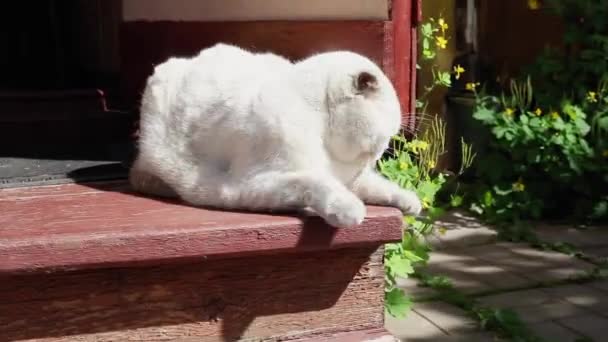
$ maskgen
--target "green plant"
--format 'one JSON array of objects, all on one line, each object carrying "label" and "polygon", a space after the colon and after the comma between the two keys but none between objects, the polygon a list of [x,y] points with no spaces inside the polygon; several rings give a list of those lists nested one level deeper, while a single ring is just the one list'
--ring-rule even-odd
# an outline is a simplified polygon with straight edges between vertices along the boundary
[{"label": "green plant", "polygon": [[[438,50],[446,49],[450,39],[447,35],[449,27],[443,18],[436,19],[430,17],[429,20],[420,26],[420,39],[421,53],[419,57],[422,63],[416,65],[417,69],[425,68],[430,70],[432,74],[432,81],[423,86],[424,92],[419,95],[416,101],[416,108],[426,113],[428,102],[428,97],[437,87],[451,87],[451,71],[441,70],[436,63],[436,59]],[[458,79],[461,73],[465,71],[461,66],[454,71]]]},{"label": "green plant", "polygon": [[450,279],[444,276],[436,276],[421,274],[420,277],[422,285],[430,287],[436,290],[438,294],[437,298],[445,302],[455,306],[467,312],[469,316],[475,319],[479,324],[482,329],[496,332],[500,336],[508,338],[512,341],[531,342],[542,342],[543,340],[532,332],[523,322],[515,312],[509,309],[494,308],[482,305],[473,298],[463,293],[454,287]]},{"label": "green plant", "polygon": [[[435,173],[434,168],[441,151],[430,147],[442,145],[425,140],[417,139],[407,142],[403,136],[397,136],[393,141],[393,155],[379,162],[379,169],[381,173],[404,188],[414,189],[423,203],[426,212],[425,216],[417,218],[409,216],[403,219],[409,228],[403,232],[402,242],[386,245],[385,250],[386,290],[385,306],[388,313],[396,317],[402,317],[408,312],[411,305],[411,299],[404,294],[396,285],[397,278],[406,278],[415,272],[414,267],[425,263],[428,259],[430,250],[424,239],[425,235],[431,233],[434,221],[443,211],[435,205],[435,196],[445,182],[445,177],[443,173]],[[428,139],[430,135],[424,135]]]},{"label": "green plant", "polygon": [[[403,240],[399,243],[387,245],[385,251],[386,288],[385,305],[387,312],[395,317],[402,317],[409,311],[411,300],[396,284],[397,278],[406,278],[415,272],[415,267],[422,265],[428,260],[430,250],[424,237],[433,232],[434,222],[445,212],[437,203],[437,195],[448,179],[448,174],[437,169],[439,159],[445,152],[446,123],[436,116],[422,118],[427,127],[416,135],[413,140],[408,141],[404,135],[394,136],[391,142],[391,152],[390,156],[378,162],[379,172],[405,189],[413,189],[422,201],[425,214],[419,217],[404,217],[407,228],[403,233]],[[442,18],[436,20],[432,18],[421,26],[422,63],[431,69],[433,78],[429,85],[424,87],[424,93],[418,96],[417,106],[426,116],[428,94],[438,87],[450,87],[451,72],[441,70],[434,64],[437,49],[444,49],[448,42],[447,32],[448,26]],[[463,172],[471,163],[475,157],[469,145],[462,141],[462,148],[466,155],[466,161],[461,168]],[[458,77],[465,70],[461,67],[454,70]]]},{"label": "green plant", "polygon": [[524,82],[511,81],[510,94],[504,94],[500,97],[479,95],[474,117],[488,127],[493,135],[490,151],[484,159],[478,161],[477,172],[481,183],[477,188],[477,196],[472,202],[472,209],[494,223],[512,223],[531,218],[562,216],[569,208],[580,208],[593,201],[597,217],[604,215],[601,211],[602,188],[601,183],[608,184],[598,176],[608,170],[597,150],[590,145],[589,138],[591,127],[587,121],[588,117],[581,107],[564,100],[551,107],[533,106],[533,87],[529,78]]},{"label": "green plant", "polygon": [[[562,20],[564,34],[559,46],[549,46],[525,72],[531,76],[534,86],[537,90],[534,100],[539,108],[564,108],[563,114],[568,116],[584,114],[584,119],[591,129],[585,138],[595,157],[578,172],[587,184],[576,183],[574,195],[578,197],[577,212],[593,219],[608,218],[608,190],[608,178],[606,174],[608,159],[608,21],[608,0],[544,0],[544,6]],[[567,103],[571,106],[565,109],[562,103]]]},{"label": "green plant", "polygon": [[444,276],[431,275],[424,273],[416,273],[420,281],[420,285],[423,287],[427,287],[432,288],[436,290],[447,289],[453,288],[452,281],[448,277]]}]

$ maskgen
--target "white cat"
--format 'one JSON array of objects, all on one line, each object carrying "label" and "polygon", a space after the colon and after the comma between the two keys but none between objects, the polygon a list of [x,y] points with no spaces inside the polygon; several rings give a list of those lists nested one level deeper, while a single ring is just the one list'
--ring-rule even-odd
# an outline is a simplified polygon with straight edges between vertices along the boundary
[{"label": "white cat", "polygon": [[404,190],[377,174],[374,164],[387,147],[391,136],[397,133],[401,124],[400,106],[393,86],[377,65],[361,55],[350,52],[333,52],[318,54],[294,64],[283,58],[272,54],[254,54],[231,45],[219,44],[202,51],[194,58],[172,58],[156,67],[152,76],[148,79],[141,106],[139,154],[130,173],[130,180],[135,189],[144,193],[165,196],[176,196],[193,205],[230,209],[271,210],[310,208],[333,226],[346,227],[361,224],[366,214],[365,203],[398,207],[405,213],[418,214],[422,204],[413,192]]}]

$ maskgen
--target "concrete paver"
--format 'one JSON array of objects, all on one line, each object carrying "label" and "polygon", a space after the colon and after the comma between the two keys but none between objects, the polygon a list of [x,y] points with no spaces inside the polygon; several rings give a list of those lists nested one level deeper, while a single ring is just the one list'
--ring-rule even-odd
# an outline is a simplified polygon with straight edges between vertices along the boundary
[{"label": "concrete paver", "polygon": [[435,325],[425,318],[421,316],[415,311],[411,311],[405,319],[397,319],[388,315],[385,317],[385,323],[387,330],[396,337],[404,341],[431,341],[434,339],[440,339],[448,336],[448,334],[440,329]]},{"label": "concrete paver", "polygon": [[525,290],[508,292],[487,296],[477,298],[478,301],[483,304],[490,307],[505,308],[515,308],[539,305],[551,303],[554,300],[551,295],[539,289],[531,289]]},{"label": "concrete paver", "polygon": [[558,323],[564,326],[588,337],[598,342],[606,340],[606,333],[608,325],[608,319],[603,317],[598,316],[593,314],[583,315],[559,320]]},{"label": "concrete paver", "polygon": [[582,308],[571,303],[564,301],[555,300],[549,303],[545,303],[540,305],[534,305],[521,307],[514,309],[523,322],[532,323],[542,322],[559,319],[576,316],[584,315],[588,312]]},{"label": "concrete paver", "polygon": [[436,291],[428,287],[423,287],[419,286],[419,280],[412,278],[396,278],[397,286],[404,291],[407,295],[411,297],[415,300],[422,300],[427,299],[436,295],[438,295]]},{"label": "concrete paver", "polygon": [[606,246],[606,242],[608,241],[608,231],[603,227],[597,227],[586,229],[576,229],[575,227],[564,225],[557,225],[541,224],[533,228],[538,238],[546,242],[559,243],[566,242],[579,248],[590,247],[595,247]]},{"label": "concrete paver", "polygon": [[561,286],[543,289],[543,291],[555,298],[561,299],[578,306],[602,315],[608,315],[608,295],[604,292],[589,286],[573,284],[569,285]]},{"label": "concrete paver", "polygon": [[428,302],[426,303],[420,303],[414,307],[414,311],[420,315],[433,323],[449,335],[456,335],[466,333],[472,333],[478,330],[478,324],[472,319],[462,310],[449,304],[441,302]]},{"label": "concrete paver", "polygon": [[529,326],[530,330],[532,330],[536,335],[545,340],[549,342],[572,342],[583,336],[571,330],[552,321],[548,321],[546,322],[536,323]]},{"label": "concrete paver", "polygon": [[605,280],[595,281],[588,284],[589,286],[602,291],[608,292],[608,279]]},{"label": "concrete paver", "polygon": [[[446,234],[433,237],[433,250],[428,266],[424,271],[436,275],[447,276],[459,291],[475,296],[480,303],[489,307],[514,309],[529,328],[541,337],[550,342],[571,342],[586,336],[601,342],[606,339],[608,328],[608,279],[584,284],[548,285],[580,276],[593,269],[596,265],[558,252],[539,250],[524,244],[495,242],[496,234],[478,221],[458,212],[439,224],[447,229]],[[445,341],[498,341],[492,333],[479,331],[477,323],[461,310],[446,303],[433,301],[414,304],[414,310],[405,320],[397,321],[387,316],[387,327],[404,341],[418,342]],[[541,226],[538,232],[542,240],[552,242],[568,242],[601,259],[608,257],[608,230],[580,230],[569,227],[557,227]],[[401,287],[416,298],[426,298],[433,293],[431,289],[417,287],[417,281],[408,279],[400,282]],[[478,296],[481,294],[498,290],[509,291],[496,294]]]},{"label": "concrete paver", "polygon": [[495,244],[500,246],[500,251],[492,253],[491,249],[496,245],[491,245],[469,249],[469,254],[490,263],[494,263],[507,270],[530,280],[530,285],[541,283],[550,283],[568,279],[580,276],[594,268],[594,265],[583,261],[572,256],[552,251],[543,251],[521,244]]}]

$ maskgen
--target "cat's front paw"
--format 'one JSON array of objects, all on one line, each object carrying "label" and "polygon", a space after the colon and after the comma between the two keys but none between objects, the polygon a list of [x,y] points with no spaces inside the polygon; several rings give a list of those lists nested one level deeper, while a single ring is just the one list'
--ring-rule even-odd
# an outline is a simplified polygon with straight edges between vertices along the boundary
[{"label": "cat's front paw", "polygon": [[422,210],[422,203],[416,194],[412,191],[407,190],[403,190],[399,192],[396,201],[396,205],[403,213],[403,214],[416,216],[420,214]]},{"label": "cat's front paw", "polygon": [[366,208],[362,201],[353,195],[351,196],[343,196],[332,199],[329,203],[324,213],[320,213],[330,226],[341,228],[350,227],[358,225],[362,223],[366,215]]}]

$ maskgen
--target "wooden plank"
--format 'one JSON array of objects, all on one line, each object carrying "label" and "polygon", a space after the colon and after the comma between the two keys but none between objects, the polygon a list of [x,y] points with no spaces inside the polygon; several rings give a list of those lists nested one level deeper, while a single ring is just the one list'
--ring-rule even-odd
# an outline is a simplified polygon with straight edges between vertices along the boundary
[{"label": "wooden plank", "polygon": [[384,53],[383,57],[382,68],[384,72],[394,85],[395,80],[394,53],[394,35],[393,24],[390,20],[385,23],[384,49]]},{"label": "wooden plank", "polygon": [[409,102],[410,114],[407,121],[407,126],[410,132],[415,132],[417,123],[417,110],[416,106],[417,92],[417,73],[418,51],[418,26],[422,21],[422,0],[412,0],[412,21],[410,24],[411,29],[410,42],[410,54],[411,58],[410,63],[410,97]]},{"label": "wooden plank", "polygon": [[205,48],[220,42],[233,44],[255,51],[270,51],[294,60],[302,59],[316,53],[344,49],[363,54],[382,66],[384,58],[385,21],[302,21],[238,22],[151,22],[135,21],[123,23],[121,31],[121,46],[123,85],[128,103],[134,108],[138,106],[139,98],[147,77],[152,73],[154,65],[162,62],[171,56],[190,56]]},{"label": "wooden plank", "polygon": [[47,341],[223,341],[248,340],[361,341],[352,337],[369,336],[383,327],[383,251],[365,247],[321,252],[211,260],[185,265],[138,268],[122,268],[80,272],[10,276],[0,276],[0,341],[26,340]]},{"label": "wooden plank", "polygon": [[403,117],[403,124],[409,123],[411,118],[412,110],[412,93],[411,89],[412,69],[412,61],[411,57],[412,47],[412,0],[392,0],[392,7],[393,36],[394,48],[394,77],[393,82],[398,95],[399,95]]},{"label": "wooden plank", "polygon": [[182,21],[240,21],[265,20],[386,20],[388,15],[388,7],[390,0],[287,0],[193,0],[175,0],[168,2],[164,0],[123,0],[123,20],[128,21],[140,20],[153,21],[161,20]]},{"label": "wooden plank", "polygon": [[363,245],[376,245],[401,239],[402,218],[399,211],[391,208],[368,207],[368,217],[362,225],[346,229],[333,229],[317,217],[302,217],[230,212],[200,209],[169,201],[143,197],[131,192],[124,183],[66,185],[0,190],[0,273],[10,273],[106,267],[120,265],[154,264],[186,260],[277,252],[314,251]]}]

